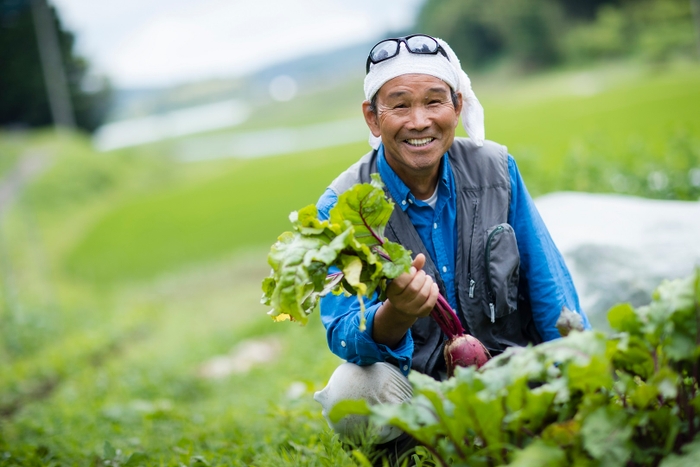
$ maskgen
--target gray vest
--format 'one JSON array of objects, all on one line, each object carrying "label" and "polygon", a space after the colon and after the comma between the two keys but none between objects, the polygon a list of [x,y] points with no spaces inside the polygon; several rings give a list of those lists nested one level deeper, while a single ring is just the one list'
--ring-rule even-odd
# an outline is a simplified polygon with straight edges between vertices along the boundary
[{"label": "gray vest", "polygon": [[[476,337],[495,355],[510,346],[542,342],[534,325],[524,282],[519,273],[519,253],[513,229],[507,222],[511,192],[506,147],[487,140],[483,147],[478,147],[468,138],[455,138],[448,155],[454,176],[457,193],[457,225],[455,287],[458,304],[457,313],[466,331]],[[414,342],[413,369],[437,378],[445,368],[442,349],[445,338],[434,319],[427,317],[418,320],[411,329]],[[394,209],[385,232],[389,240],[400,243],[415,255],[422,253],[428,258],[424,270],[435,279],[444,295],[445,287],[437,269],[407,214],[400,209]],[[340,194],[354,184],[369,182],[371,173],[377,173],[377,151],[371,151],[333,181],[329,188]],[[390,193],[385,189],[387,196],[391,198]]]}]

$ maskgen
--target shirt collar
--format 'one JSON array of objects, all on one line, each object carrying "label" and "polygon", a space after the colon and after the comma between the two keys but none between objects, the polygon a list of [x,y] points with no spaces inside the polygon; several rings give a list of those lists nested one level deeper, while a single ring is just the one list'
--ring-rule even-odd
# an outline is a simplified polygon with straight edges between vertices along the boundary
[{"label": "shirt collar", "polygon": [[[391,196],[398,204],[400,208],[404,211],[414,203],[426,204],[422,201],[417,199],[406,185],[388,164],[385,156],[383,143],[378,149],[378,153],[377,166],[379,174],[386,186]],[[438,198],[443,197],[447,198],[451,197],[451,187],[452,173],[447,152],[442,157],[440,172],[440,179],[438,187]]]}]

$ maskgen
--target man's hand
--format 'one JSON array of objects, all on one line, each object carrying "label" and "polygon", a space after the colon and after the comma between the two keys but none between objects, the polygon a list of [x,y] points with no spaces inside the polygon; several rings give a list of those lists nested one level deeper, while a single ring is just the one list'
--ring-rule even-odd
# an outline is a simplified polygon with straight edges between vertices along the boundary
[{"label": "man's hand", "polygon": [[436,304],[439,293],[438,285],[422,269],[425,264],[426,259],[423,254],[418,254],[413,262],[410,271],[394,279],[387,288],[387,299],[377,311],[374,321],[373,332],[373,338],[375,342],[393,347],[401,340],[407,331],[418,318],[428,316]]},{"label": "man's hand", "polygon": [[428,316],[435,305],[439,294],[439,290],[437,285],[430,276],[425,273],[422,269],[425,264],[427,258],[422,254],[418,254],[412,263],[412,267],[408,273],[403,274],[391,282],[387,289],[387,300],[392,305],[396,312],[409,317],[416,318]]}]

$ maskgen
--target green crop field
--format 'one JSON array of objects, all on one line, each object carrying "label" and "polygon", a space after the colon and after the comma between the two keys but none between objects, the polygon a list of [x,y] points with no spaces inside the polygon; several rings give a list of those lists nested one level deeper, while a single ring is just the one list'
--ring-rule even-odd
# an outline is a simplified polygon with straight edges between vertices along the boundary
[{"label": "green crop field", "polygon": [[[0,465],[228,465],[237,466],[356,465],[364,455],[345,452],[327,427],[311,394],[322,387],[338,361],[326,348],[323,329],[315,315],[307,327],[270,321],[259,302],[259,283],[269,270],[264,260],[268,247],[288,225],[288,212],[315,202],[333,177],[367,151],[366,142],[258,159],[225,159],[195,163],[176,162],[169,142],[98,155],[83,135],[57,136],[46,131],[0,135],[0,180],[20,157],[37,154],[43,162],[43,172],[25,183],[0,217]],[[699,199],[700,191],[688,178],[689,170],[700,167],[700,65],[683,63],[663,68],[611,65],[580,71],[561,71],[518,79],[501,76],[473,76],[474,87],[486,109],[488,137],[510,147],[533,194],[572,188],[608,192],[621,189],[611,181],[625,176],[627,193],[662,198]],[[286,103],[282,114],[262,108],[248,128],[261,128],[267,111],[271,127],[345,118],[360,104],[345,94],[335,106],[329,90],[308,108],[302,99]],[[273,352],[272,360],[217,373],[234,353],[253,343]],[[661,190],[648,187],[647,174],[660,170],[668,175],[669,185]]]},{"label": "green crop field", "polygon": [[[286,228],[286,215],[293,210],[314,202],[334,176],[367,151],[367,145],[361,143],[286,156],[228,163],[217,179],[139,198],[116,208],[97,223],[66,259],[66,267],[78,276],[100,280],[111,280],[150,276],[192,262],[213,258],[223,253],[271,243],[277,235]],[[594,95],[583,97],[576,95],[544,95],[540,99],[516,97],[527,93],[532,82],[526,82],[520,90],[504,85],[506,97],[488,87],[483,96],[487,116],[487,136],[506,145],[521,163],[526,181],[534,194],[560,189],[572,189],[560,183],[571,175],[562,173],[568,158],[578,148],[588,145],[608,158],[632,165],[636,163],[663,164],[669,142],[677,135],[700,135],[700,120],[696,117],[700,104],[700,70],[692,68],[665,75],[636,75],[622,82],[615,82]],[[610,77],[592,75],[604,85]]]}]

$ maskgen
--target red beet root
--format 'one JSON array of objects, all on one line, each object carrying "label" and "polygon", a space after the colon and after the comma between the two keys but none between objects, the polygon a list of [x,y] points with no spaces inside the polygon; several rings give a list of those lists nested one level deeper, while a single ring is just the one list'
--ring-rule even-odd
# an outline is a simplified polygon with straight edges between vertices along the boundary
[{"label": "red beet root", "polygon": [[457,366],[466,367],[474,365],[478,368],[487,362],[491,357],[489,352],[479,340],[472,336],[467,334],[463,334],[450,338],[446,343],[443,351],[447,367],[448,377],[454,376],[454,370]]}]

